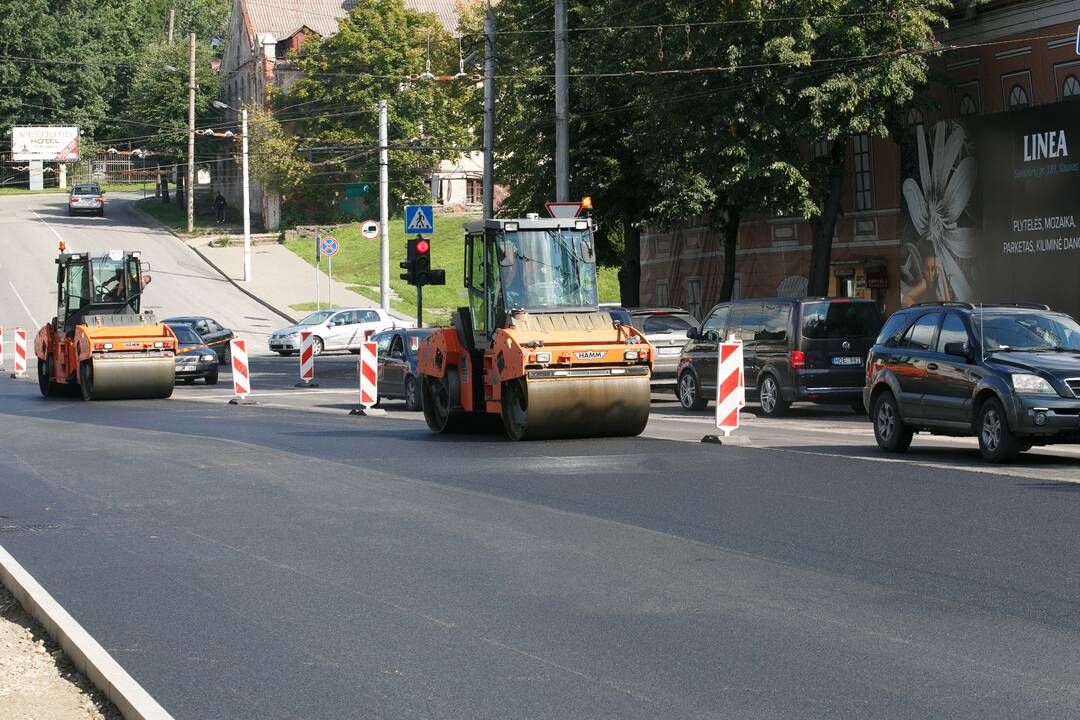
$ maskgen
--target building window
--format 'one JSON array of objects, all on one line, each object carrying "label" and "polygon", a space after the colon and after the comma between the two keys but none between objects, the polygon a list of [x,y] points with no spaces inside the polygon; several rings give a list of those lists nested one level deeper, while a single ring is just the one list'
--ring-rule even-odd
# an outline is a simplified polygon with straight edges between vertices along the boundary
[{"label": "building window", "polygon": [[969,95],[966,94],[960,99],[958,111],[960,116],[966,116],[975,115],[977,111],[976,105],[974,99]]},{"label": "building window", "polygon": [[830,154],[832,142],[828,140],[822,140],[811,143],[810,150],[812,159],[817,159],[828,156]]},{"label": "building window", "polygon": [[466,200],[468,204],[481,204],[483,201],[483,188],[481,179],[470,178],[466,180]]},{"label": "building window", "polygon": [[1080,96],[1080,82],[1074,74],[1068,74],[1062,84],[1062,98],[1076,97]]},{"label": "building window", "polygon": [[701,278],[697,277],[687,278],[687,285],[688,309],[690,313],[695,319],[702,317],[702,283]]},{"label": "building window", "polygon": [[659,306],[666,306],[669,304],[668,287],[668,281],[657,281],[655,288],[655,303]]},{"label": "building window", "polygon": [[870,152],[870,140],[869,135],[856,135],[853,140],[855,183],[856,210],[868,210],[872,208],[872,195],[871,184],[872,176]]},{"label": "building window", "polygon": [[924,118],[922,110],[916,107],[912,107],[908,109],[906,117],[906,125],[909,127],[916,127],[924,124]]},{"label": "building window", "polygon": [[1027,92],[1020,84],[1014,84],[1010,91],[1008,99],[1008,105],[1009,109],[1017,109],[1026,107],[1030,104]]}]

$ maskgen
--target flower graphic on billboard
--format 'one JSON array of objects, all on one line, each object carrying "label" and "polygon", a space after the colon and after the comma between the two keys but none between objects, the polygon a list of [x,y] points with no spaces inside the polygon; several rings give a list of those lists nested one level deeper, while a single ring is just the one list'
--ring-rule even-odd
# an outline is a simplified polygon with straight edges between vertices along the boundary
[{"label": "flower graphic on billboard", "polygon": [[[918,178],[905,178],[902,190],[909,218],[921,242],[905,249],[915,275],[915,283],[904,291],[903,305],[927,300],[974,300],[973,279],[965,268],[976,253],[976,229],[958,224],[974,191],[977,177],[977,164],[974,158],[964,153],[966,137],[963,126],[955,122],[942,121],[933,125],[932,132],[921,125],[915,128],[918,154]],[[932,155],[928,148],[928,134],[933,136]]]}]

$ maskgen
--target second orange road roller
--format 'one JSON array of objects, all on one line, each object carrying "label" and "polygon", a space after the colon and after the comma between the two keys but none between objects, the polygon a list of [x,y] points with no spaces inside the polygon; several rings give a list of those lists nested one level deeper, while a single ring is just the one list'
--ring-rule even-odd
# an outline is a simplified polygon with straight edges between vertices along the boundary
[{"label": "second orange road roller", "polygon": [[636,435],[643,431],[649,419],[653,348],[638,330],[617,322],[598,306],[595,246],[591,219],[543,219],[532,217],[514,220],[491,219],[466,224],[465,245],[465,283],[469,304],[454,312],[451,327],[436,330],[421,343],[418,354],[423,410],[428,426],[435,432],[466,430],[481,424],[485,417],[500,417],[507,436],[515,440],[539,438]]},{"label": "second orange road roller", "polygon": [[142,291],[150,277],[142,274],[140,252],[65,253],[62,248],[57,260],[58,313],[50,323],[40,329],[35,339],[39,385],[42,395],[49,397],[68,389],[80,394],[85,400],[142,398],[166,398],[172,395],[175,379],[176,338],[167,326],[156,321],[152,313],[140,313]]}]

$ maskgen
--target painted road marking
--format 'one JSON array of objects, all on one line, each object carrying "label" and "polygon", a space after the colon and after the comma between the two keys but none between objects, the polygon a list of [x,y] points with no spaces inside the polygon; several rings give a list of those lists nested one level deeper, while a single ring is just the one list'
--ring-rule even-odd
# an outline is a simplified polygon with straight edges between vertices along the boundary
[{"label": "painted road marking", "polygon": [[14,286],[13,282],[9,281],[9,285],[12,291],[18,299],[28,317],[33,324],[34,328],[39,328],[40,324],[36,321],[22,297]]}]

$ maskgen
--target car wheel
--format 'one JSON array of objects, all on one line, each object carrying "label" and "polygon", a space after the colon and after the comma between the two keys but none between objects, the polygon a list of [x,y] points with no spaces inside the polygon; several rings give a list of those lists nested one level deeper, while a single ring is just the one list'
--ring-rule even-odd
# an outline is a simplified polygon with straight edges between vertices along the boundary
[{"label": "car wheel", "polygon": [[762,415],[766,417],[778,417],[786,413],[790,404],[783,400],[779,384],[774,376],[770,374],[766,374],[759,383],[759,403]]},{"label": "car wheel", "polygon": [[324,348],[324,344],[322,339],[317,336],[312,336],[312,352],[315,356],[319,355],[323,352]]},{"label": "car wheel", "polygon": [[877,443],[883,451],[897,453],[906,451],[910,446],[913,436],[913,432],[902,420],[895,397],[891,392],[886,391],[879,396],[873,405],[874,432]]},{"label": "car wheel", "polygon": [[409,411],[417,411],[421,409],[421,405],[419,388],[416,380],[411,375],[406,378],[405,385],[405,409]]},{"label": "car wheel", "polygon": [[708,402],[708,398],[701,396],[700,389],[695,375],[690,372],[685,372],[680,378],[677,391],[680,403],[684,409],[691,410],[701,410],[705,408]]},{"label": "car wheel", "polygon": [[212,372],[205,377],[205,385],[216,385],[219,380],[219,371],[215,368]]},{"label": "car wheel", "polygon": [[1015,459],[1020,450],[1018,440],[1008,426],[1007,418],[1001,402],[996,398],[989,398],[980,408],[977,425],[978,437],[981,454],[988,461],[996,463],[1010,462]]}]

